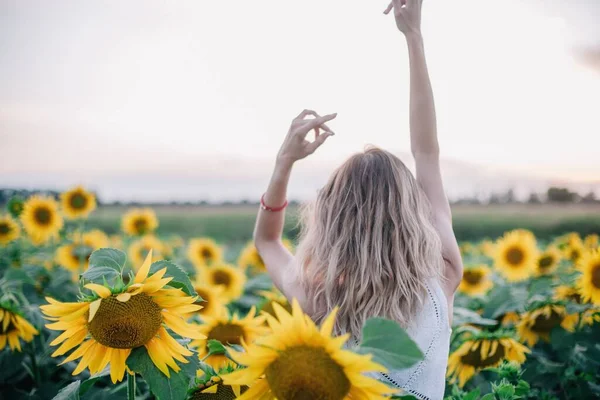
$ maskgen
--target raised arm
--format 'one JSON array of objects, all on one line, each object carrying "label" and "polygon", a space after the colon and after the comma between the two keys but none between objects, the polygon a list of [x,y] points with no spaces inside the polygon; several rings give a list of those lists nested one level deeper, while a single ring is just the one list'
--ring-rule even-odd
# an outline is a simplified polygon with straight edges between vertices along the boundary
[{"label": "raised arm", "polygon": [[427,197],[431,205],[435,224],[442,241],[445,264],[444,274],[446,278],[445,287],[446,294],[450,296],[454,293],[462,277],[462,260],[452,226],[452,218],[450,206],[444,190],[440,168],[436,116],[433,94],[426,61],[421,30],[421,18],[422,0],[394,0],[385,13],[389,13],[393,9],[398,29],[404,33],[408,46],[410,70],[410,122],[411,150],[415,160],[417,181]]},{"label": "raised arm", "polygon": [[[324,143],[326,139],[334,134],[324,123],[335,118],[337,114],[332,114],[321,117],[316,112],[309,110],[303,110],[293,121],[277,156],[274,171],[267,189],[262,200],[263,204],[259,210],[254,232],[254,241],[258,251],[266,266],[267,270],[275,285],[289,298],[295,297],[299,295],[286,279],[286,274],[291,274],[290,267],[293,260],[292,254],[284,247],[281,241],[285,217],[284,205],[287,201],[287,188],[293,166],[295,162],[308,156]],[[306,138],[309,132],[315,130],[315,141],[309,142]],[[306,119],[311,116],[315,118]]]}]

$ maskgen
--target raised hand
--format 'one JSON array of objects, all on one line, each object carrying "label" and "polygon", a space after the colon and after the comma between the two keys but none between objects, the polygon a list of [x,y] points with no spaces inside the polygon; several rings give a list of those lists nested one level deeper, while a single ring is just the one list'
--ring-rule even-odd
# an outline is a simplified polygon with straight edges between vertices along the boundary
[{"label": "raised hand", "polygon": [[[324,143],[327,138],[335,134],[325,123],[336,118],[337,114],[331,114],[323,116],[318,115],[315,111],[309,110],[304,110],[293,120],[289,130],[280,149],[277,157],[278,161],[291,163],[304,158],[313,153]],[[312,143],[305,138],[312,129],[315,133],[315,139]],[[308,116],[313,116],[314,118],[307,119]]]},{"label": "raised hand", "polygon": [[387,15],[393,10],[398,29],[406,35],[417,33],[420,34],[421,28],[421,18],[422,0],[393,0],[384,12]]}]

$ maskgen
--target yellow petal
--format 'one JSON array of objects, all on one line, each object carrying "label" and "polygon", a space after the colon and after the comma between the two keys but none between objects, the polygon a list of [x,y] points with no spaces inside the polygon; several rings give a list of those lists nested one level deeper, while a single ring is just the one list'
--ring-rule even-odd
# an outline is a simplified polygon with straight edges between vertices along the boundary
[{"label": "yellow petal", "polygon": [[98,284],[90,283],[83,286],[86,288],[93,291],[97,294],[102,298],[106,298],[111,296],[111,292],[110,289],[104,286]]},{"label": "yellow petal", "polygon": [[91,303],[90,302],[89,312],[88,323],[92,321],[101,304],[102,299],[99,299],[95,301]]},{"label": "yellow petal", "polygon": [[134,283],[141,283],[147,278],[152,261],[152,249],[150,249],[143,264],[142,265],[135,276]]},{"label": "yellow petal", "polygon": [[201,393],[208,393],[212,394],[217,393],[218,388],[218,384],[215,384],[201,391]]},{"label": "yellow petal", "polygon": [[116,296],[116,299],[121,302],[128,302],[132,295],[129,293],[123,293]]}]

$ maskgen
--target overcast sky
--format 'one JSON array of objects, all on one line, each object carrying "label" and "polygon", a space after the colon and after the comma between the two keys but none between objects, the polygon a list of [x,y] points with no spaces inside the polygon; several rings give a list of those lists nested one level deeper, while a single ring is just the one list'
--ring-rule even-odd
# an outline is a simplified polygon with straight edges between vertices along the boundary
[{"label": "overcast sky", "polygon": [[[128,176],[148,178],[160,170],[163,184],[174,176],[215,176],[217,182],[230,176],[267,179],[265,166],[273,159],[291,120],[303,107],[340,115],[332,125],[337,134],[302,169],[323,168],[323,177],[340,161],[369,142],[399,152],[408,152],[408,71],[405,45],[391,18],[382,14],[386,1],[308,0],[297,2],[276,0],[238,1],[44,1],[2,0],[0,10],[0,185],[61,186],[80,183],[108,182],[121,175],[118,193],[126,193]],[[600,117],[600,73],[571,56],[574,48],[600,49],[600,8],[595,0],[567,2],[506,0],[501,3],[484,0],[425,0],[423,28],[438,110],[440,143],[445,159],[503,169],[529,176],[554,177],[579,181],[600,180]]]}]

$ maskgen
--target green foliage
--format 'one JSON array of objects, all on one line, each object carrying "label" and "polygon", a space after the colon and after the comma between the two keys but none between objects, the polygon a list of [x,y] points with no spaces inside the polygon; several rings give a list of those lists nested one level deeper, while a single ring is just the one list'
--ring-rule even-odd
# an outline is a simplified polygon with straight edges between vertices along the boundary
[{"label": "green foliage", "polygon": [[362,341],[356,351],[363,354],[372,354],[375,361],[380,363],[390,369],[403,369],[411,366],[423,359],[423,354],[416,344],[400,326],[396,322],[380,318],[371,318],[365,323],[362,333]]},{"label": "green foliage", "polygon": [[168,268],[165,275],[173,278],[168,285],[175,288],[179,288],[183,290],[187,295],[194,296],[198,296],[191,282],[188,274],[183,271],[179,266],[171,262],[162,260],[153,263],[150,268],[150,274],[155,273],[164,268]]}]

